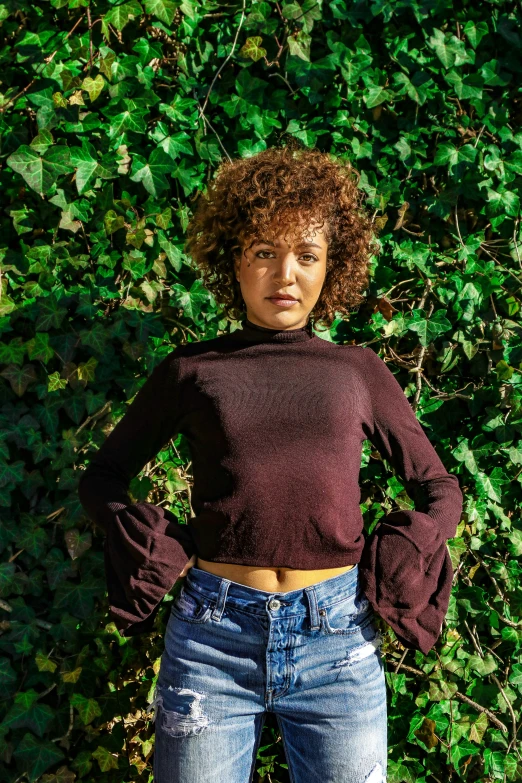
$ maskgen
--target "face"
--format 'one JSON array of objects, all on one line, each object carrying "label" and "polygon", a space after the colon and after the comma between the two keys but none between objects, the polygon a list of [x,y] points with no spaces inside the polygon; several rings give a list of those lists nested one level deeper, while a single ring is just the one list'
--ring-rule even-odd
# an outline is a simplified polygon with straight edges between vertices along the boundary
[{"label": "face", "polygon": [[[326,275],[327,251],[328,246],[324,234],[326,223],[320,231],[313,222],[308,228],[304,238],[296,241],[295,246],[290,246],[282,233],[272,242],[260,237],[251,238],[241,249],[241,256],[235,259],[234,265],[236,278],[240,284],[242,294],[246,307],[247,318],[255,324],[274,329],[295,329],[306,325],[309,314],[319,298]],[[295,300],[291,304],[272,299],[274,294],[290,294]]]}]

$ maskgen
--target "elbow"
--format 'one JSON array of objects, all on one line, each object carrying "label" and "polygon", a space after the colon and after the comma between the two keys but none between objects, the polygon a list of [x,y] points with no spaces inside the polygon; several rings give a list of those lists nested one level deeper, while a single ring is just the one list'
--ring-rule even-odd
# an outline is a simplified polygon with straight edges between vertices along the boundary
[{"label": "elbow", "polygon": [[447,472],[443,475],[439,475],[423,481],[419,484],[413,483],[407,489],[415,505],[415,511],[425,513],[438,523],[440,533],[446,540],[454,537],[461,519],[464,500],[458,477],[454,474]]},{"label": "elbow", "polygon": [[461,489],[460,484],[458,477],[454,474],[448,473],[448,477],[451,483],[453,495],[453,502],[459,513],[459,519],[461,514],[463,505],[464,498],[463,493]]},{"label": "elbow", "polygon": [[128,494],[128,481],[118,476],[93,462],[91,462],[88,467],[81,472],[77,488],[78,498],[87,515],[95,526],[106,533],[108,526],[113,519],[115,513],[125,508],[132,502]]},{"label": "elbow", "polygon": [[444,515],[445,522],[444,526],[445,530],[444,534],[446,539],[454,538],[459,524],[461,520],[462,514],[464,497],[457,476],[453,474],[448,474],[447,484],[442,497],[442,502],[444,510]]}]

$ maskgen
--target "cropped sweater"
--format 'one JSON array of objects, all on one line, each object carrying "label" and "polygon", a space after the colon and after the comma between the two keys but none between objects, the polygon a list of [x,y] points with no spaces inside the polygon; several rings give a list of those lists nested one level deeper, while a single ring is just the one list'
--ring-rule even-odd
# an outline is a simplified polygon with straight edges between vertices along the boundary
[{"label": "cropped sweater", "polygon": [[[391,370],[370,347],[339,345],[320,338],[307,326],[287,331],[262,327],[245,319],[242,328],[216,338],[177,346],[158,362],[121,419],[91,459],[79,482],[79,500],[94,523],[105,531],[104,556],[111,619],[126,637],[149,631],[160,604],[193,554],[211,562],[300,569],[326,569],[358,563],[361,583],[374,610],[388,623],[404,646],[427,652],[439,637],[449,601],[453,572],[446,541],[455,535],[462,509],[462,495],[457,477],[446,470]],[[194,514],[185,525],[169,509],[146,502],[133,503],[128,494],[129,482],[180,432],[190,447],[193,480],[191,503]],[[416,508],[396,510],[381,517],[369,536],[365,533],[360,505],[359,476],[363,442],[367,438],[397,472]]]}]

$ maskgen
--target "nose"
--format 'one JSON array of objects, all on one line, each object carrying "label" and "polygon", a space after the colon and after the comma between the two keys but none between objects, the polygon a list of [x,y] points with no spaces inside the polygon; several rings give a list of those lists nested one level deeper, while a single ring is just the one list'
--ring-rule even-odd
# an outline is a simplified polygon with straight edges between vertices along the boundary
[{"label": "nose", "polygon": [[283,257],[279,266],[277,266],[274,275],[274,279],[279,282],[281,288],[295,282],[295,276],[293,272],[293,267],[296,257],[294,253],[289,253]]}]

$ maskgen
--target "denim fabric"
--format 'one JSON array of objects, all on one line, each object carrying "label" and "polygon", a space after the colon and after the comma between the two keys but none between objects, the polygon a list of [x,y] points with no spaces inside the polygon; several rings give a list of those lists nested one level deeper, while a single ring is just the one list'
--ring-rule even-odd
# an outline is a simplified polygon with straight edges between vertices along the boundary
[{"label": "denim fabric", "polygon": [[248,587],[192,566],[171,608],[155,693],[147,709],[155,714],[154,783],[251,783],[253,778],[265,712],[276,713],[292,783],[383,783],[387,777],[387,710],[384,668],[380,647],[382,639],[376,625],[374,612],[361,588],[358,564],[348,571],[305,588],[286,592],[268,592]]}]

